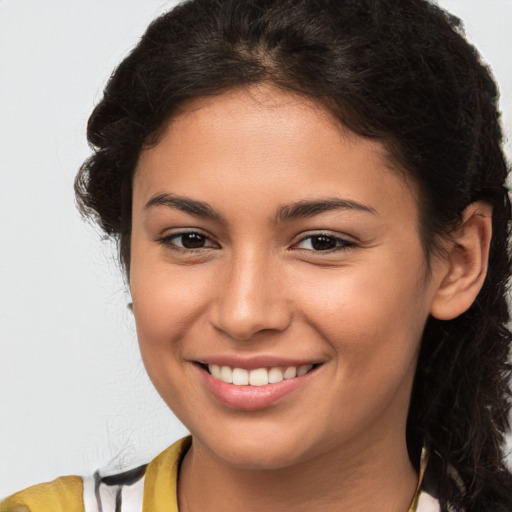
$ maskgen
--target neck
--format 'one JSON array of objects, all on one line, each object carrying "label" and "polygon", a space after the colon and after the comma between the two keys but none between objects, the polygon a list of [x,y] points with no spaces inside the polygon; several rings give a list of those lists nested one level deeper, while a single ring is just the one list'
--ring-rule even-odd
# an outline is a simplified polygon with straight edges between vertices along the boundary
[{"label": "neck", "polygon": [[268,470],[240,468],[221,460],[195,440],[181,467],[178,490],[180,512],[194,512],[208,510],[220,510],[227,512],[243,510],[248,512],[292,510],[296,512],[319,510],[326,512],[344,511],[357,512],[406,512],[415,494],[418,476],[409,460],[405,442],[376,441],[359,447],[353,444],[348,448],[331,449],[313,459],[304,460],[288,467]]}]

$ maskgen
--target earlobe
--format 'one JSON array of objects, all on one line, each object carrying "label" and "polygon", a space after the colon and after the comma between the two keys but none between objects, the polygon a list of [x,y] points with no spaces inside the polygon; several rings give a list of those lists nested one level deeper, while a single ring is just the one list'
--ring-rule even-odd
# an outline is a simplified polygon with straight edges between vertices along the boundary
[{"label": "earlobe", "polygon": [[447,243],[446,252],[443,257],[444,261],[443,274],[439,278],[439,284],[431,305],[431,313],[433,317],[442,320],[450,320],[465,312],[475,300],[484,282],[487,271],[490,244],[492,233],[492,206],[482,201],[478,201],[468,206],[463,212],[461,225],[451,236]]}]

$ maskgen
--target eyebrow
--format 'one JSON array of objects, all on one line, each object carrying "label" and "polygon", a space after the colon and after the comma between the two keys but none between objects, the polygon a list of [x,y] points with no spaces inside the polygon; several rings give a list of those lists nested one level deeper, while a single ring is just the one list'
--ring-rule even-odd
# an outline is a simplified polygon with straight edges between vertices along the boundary
[{"label": "eyebrow", "polygon": [[[324,199],[307,201],[308,200],[300,201],[279,207],[273,219],[275,223],[284,222],[301,218],[309,218],[321,213],[338,210],[356,210],[376,215],[377,213],[374,208],[352,200],[337,198]],[[144,206],[145,210],[158,206],[163,206],[176,209],[195,216],[211,219],[219,222],[226,223],[225,219],[206,202],[196,200],[167,193],[163,193],[152,197]]]},{"label": "eyebrow", "polygon": [[145,210],[158,206],[164,206],[177,209],[186,213],[199,217],[207,218],[221,222],[225,222],[222,216],[213,209],[208,203],[166,193],[162,193],[152,197],[144,206]]},{"label": "eyebrow", "polygon": [[275,218],[275,222],[282,222],[300,218],[307,218],[312,217],[321,213],[338,210],[355,210],[377,215],[377,211],[371,207],[349,199],[333,198],[328,199],[308,201],[301,201],[287,205],[281,206],[277,211]]}]

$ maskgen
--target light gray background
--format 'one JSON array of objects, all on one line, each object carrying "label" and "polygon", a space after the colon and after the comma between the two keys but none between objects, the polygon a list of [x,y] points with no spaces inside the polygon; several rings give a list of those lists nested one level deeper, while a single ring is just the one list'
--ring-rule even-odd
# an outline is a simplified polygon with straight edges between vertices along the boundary
[{"label": "light gray background", "polygon": [[[89,153],[85,140],[85,123],[112,69],[135,44],[150,20],[176,2],[157,0],[0,0],[0,497],[21,488],[65,474],[88,474],[115,457],[121,465],[147,461],[186,431],[170,413],[151,387],[139,357],[132,317],[125,304],[130,301],[109,243],[101,242],[97,230],[83,222],[75,210],[72,186],[75,172]],[[512,0],[440,0],[440,4],[463,18],[468,34],[491,65],[501,89],[506,132],[512,135]],[[512,145],[505,146],[510,159]]]}]

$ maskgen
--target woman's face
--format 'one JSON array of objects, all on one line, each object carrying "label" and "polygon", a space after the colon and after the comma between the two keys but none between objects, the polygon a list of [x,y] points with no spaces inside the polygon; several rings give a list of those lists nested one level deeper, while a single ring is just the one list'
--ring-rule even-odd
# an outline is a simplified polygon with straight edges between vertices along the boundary
[{"label": "woman's face", "polygon": [[233,91],[188,103],[184,112],[171,122],[155,147],[142,152],[134,180],[130,284],[139,340],[145,366],[158,392],[191,432],[196,443],[226,462],[244,467],[263,468],[285,467],[325,453],[369,452],[397,439],[404,444],[406,417],[421,335],[435,292],[434,279],[428,276],[420,238],[414,186],[388,164],[381,144],[366,140],[339,126],[325,110],[307,99],[269,87]]}]

